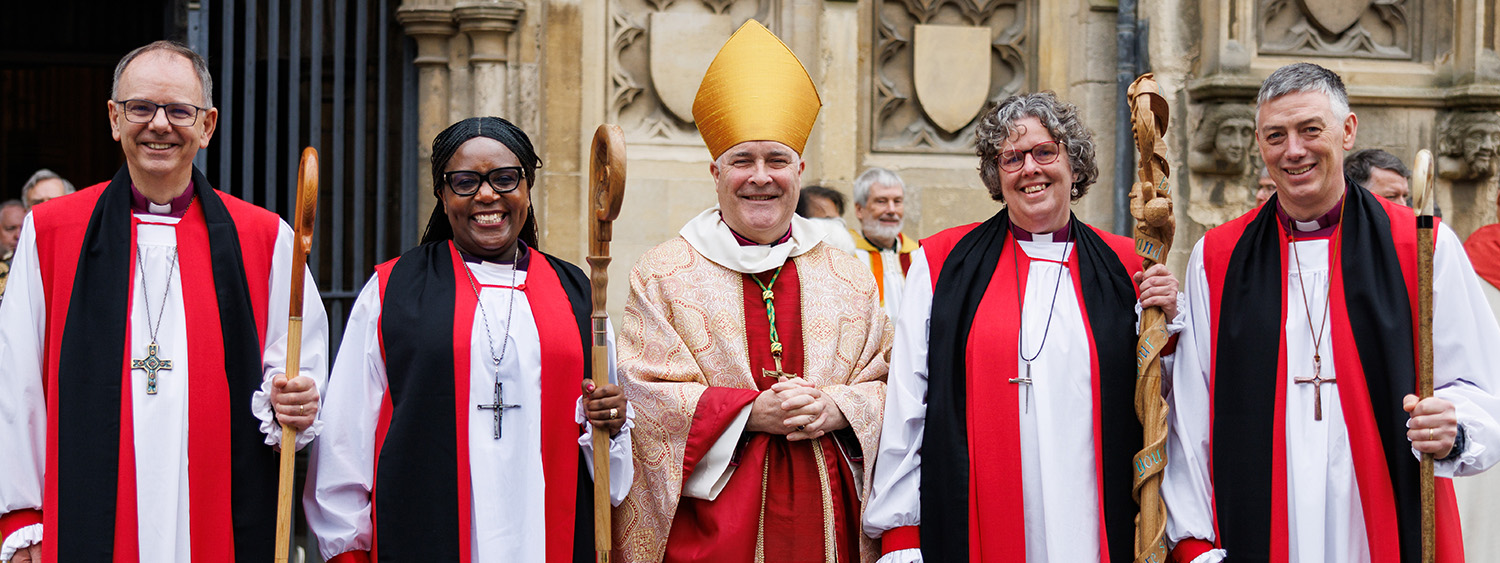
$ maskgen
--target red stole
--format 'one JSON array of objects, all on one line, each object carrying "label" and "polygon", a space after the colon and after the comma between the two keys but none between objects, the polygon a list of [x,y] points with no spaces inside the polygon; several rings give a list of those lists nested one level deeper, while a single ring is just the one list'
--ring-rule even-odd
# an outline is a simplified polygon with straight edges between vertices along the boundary
[{"label": "red stole", "polygon": [[[225,374],[224,342],[210,257],[209,238],[201,202],[195,201],[175,228],[187,329],[191,344],[187,352],[194,375],[188,377],[190,433],[188,447],[188,467],[191,552],[194,559],[226,561],[235,560],[231,493],[234,482],[230,451],[230,421],[238,407],[230,404],[228,381],[213,374]],[[35,210],[39,264],[47,313],[44,371],[49,413],[58,413],[57,374],[64,327],[75,279],[75,268],[91,213],[108,183],[99,184]],[[260,349],[264,349],[270,269],[279,223],[274,215],[230,196],[219,194],[236,223]],[[119,460],[113,559],[119,563],[139,560],[135,476],[135,465],[129,337],[127,324],[120,405]],[[58,530],[58,418],[48,416],[43,522],[45,531]],[[59,542],[67,538],[48,537],[43,543],[43,560],[56,561]],[[135,264],[135,238],[140,220],[132,218],[130,263]]]},{"label": "red stole", "polygon": [[[571,561],[574,557],[574,523],[580,455],[576,440],[582,430],[574,418],[576,402],[581,395],[580,385],[585,373],[577,320],[553,264],[539,252],[533,252],[530,259],[526,281],[520,287],[531,304],[541,347],[541,454],[548,491],[544,511],[546,522],[546,550],[548,561]],[[468,282],[469,271],[451,241],[446,245],[455,282],[452,339],[454,431],[457,447],[456,472],[457,498],[453,500],[457,513],[457,552],[462,562],[470,562],[472,492],[468,440],[468,421],[475,407],[470,395],[470,347],[473,340],[472,330],[478,302]],[[378,466],[381,449],[391,428],[393,408],[389,392],[383,398],[376,432],[375,457]],[[419,542],[423,538],[404,538],[401,529],[381,537],[378,515],[380,506],[371,507],[375,541],[370,557],[377,560],[381,540]],[[383,304],[386,300],[387,284],[399,258],[376,267]],[[408,342],[386,342],[383,330],[380,337],[382,351]]]},{"label": "red stole", "polygon": [[[822,447],[822,471],[812,441],[791,442],[779,435],[745,432],[732,462],[735,473],[714,501],[683,497],[679,503],[667,544],[664,561],[755,561],[758,542],[764,545],[764,561],[793,562],[824,562],[825,558],[823,495],[826,487],[832,495],[835,547],[840,562],[858,561],[859,500],[853,488],[853,478],[831,433],[817,440]],[[770,351],[769,322],[759,286],[748,276],[742,275],[749,366],[758,386],[756,390],[710,386],[699,399],[690,430],[684,460],[684,480],[745,406],[777,381],[759,374],[776,368]],[[804,362],[800,305],[800,283],[795,261],[788,261],[773,285],[777,333],[784,347],[782,371],[803,376]],[[771,272],[759,274],[762,281],[769,281]]]},{"label": "red stole", "polygon": [[[1401,532],[1395,507],[1397,494],[1388,467],[1385,446],[1373,412],[1370,387],[1362,363],[1346,298],[1345,261],[1349,250],[1336,255],[1331,245],[1328,254],[1331,283],[1328,303],[1335,373],[1355,470],[1372,563],[1401,562]],[[1269,561],[1286,562],[1289,556],[1289,541],[1286,470],[1288,454],[1285,439],[1287,363],[1286,300],[1285,281],[1289,273],[1289,235],[1279,221],[1272,221],[1277,229],[1280,257],[1280,288],[1278,354],[1271,433],[1270,495]],[[1213,367],[1209,395],[1214,397],[1221,330],[1220,312],[1224,304],[1226,280],[1236,248],[1262,210],[1258,209],[1208,233],[1204,239],[1203,259],[1210,291]],[[1416,254],[1416,228],[1410,211],[1381,201],[1380,206],[1389,216],[1390,235],[1403,273],[1401,282],[1409,300],[1413,336],[1417,331]],[[1437,561],[1463,561],[1459,519],[1451,479],[1437,478]],[[1216,535],[1222,547],[1217,500],[1214,507]],[[1219,478],[1213,467],[1212,441],[1210,445],[1210,473]],[[1219,405],[1210,403],[1212,421]],[[1360,203],[1346,197],[1346,206]],[[1392,441],[1403,437],[1385,436]]]}]

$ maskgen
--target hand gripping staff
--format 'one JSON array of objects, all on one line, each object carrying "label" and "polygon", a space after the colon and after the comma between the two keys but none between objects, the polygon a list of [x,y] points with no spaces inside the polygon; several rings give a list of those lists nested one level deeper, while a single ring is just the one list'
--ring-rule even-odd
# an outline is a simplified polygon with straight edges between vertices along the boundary
[{"label": "hand gripping staff", "polygon": [[[590,266],[592,302],[592,379],[596,382],[609,382],[609,352],[607,344],[607,319],[606,302],[608,281],[607,268],[611,260],[609,248],[612,237],[612,222],[619,216],[625,187],[626,168],[625,143],[621,128],[612,124],[602,124],[596,130],[591,147],[590,180],[590,204],[594,214],[590,223],[590,250],[586,260]],[[594,516],[596,562],[608,563],[612,546],[611,525],[609,434],[595,428],[592,435],[594,470]]]},{"label": "hand gripping staff", "polygon": [[[287,355],[285,377],[289,380],[299,373],[302,341],[302,318],[306,259],[311,248],[317,206],[319,169],[317,151],[312,147],[306,147],[302,153],[298,171],[297,192],[290,288]],[[297,431],[290,426],[283,426],[280,456],[275,563],[287,563],[292,511],[295,450]]]},{"label": "hand gripping staff", "polygon": [[[1167,512],[1160,494],[1162,472],[1165,468],[1168,406],[1161,396],[1161,351],[1168,341],[1167,322],[1159,306],[1142,311],[1137,350],[1137,379],[1134,401],[1136,414],[1143,427],[1143,449],[1134,456],[1133,495],[1140,508],[1136,521],[1135,563],[1155,563],[1167,561],[1168,551],[1165,536]],[[1152,73],[1146,73],[1135,80],[1128,90],[1134,137],[1140,157],[1138,179],[1132,190],[1131,212],[1137,222],[1135,230],[1136,252],[1143,260],[1142,269],[1163,262],[1170,248],[1175,229],[1170,193],[1166,181],[1169,174],[1164,137],[1168,123],[1169,109],[1165,98],[1160,94]]]},{"label": "hand gripping staff", "polygon": [[[1433,263],[1435,223],[1433,213],[1435,198],[1433,191],[1433,160],[1430,152],[1424,149],[1418,151],[1412,176],[1412,192],[1416,198],[1418,246],[1418,291],[1419,295],[1418,356],[1418,393],[1420,400],[1433,396]],[[1435,509],[1434,456],[1430,453],[1423,453],[1419,471],[1421,502],[1421,519],[1422,563],[1435,562]]]}]

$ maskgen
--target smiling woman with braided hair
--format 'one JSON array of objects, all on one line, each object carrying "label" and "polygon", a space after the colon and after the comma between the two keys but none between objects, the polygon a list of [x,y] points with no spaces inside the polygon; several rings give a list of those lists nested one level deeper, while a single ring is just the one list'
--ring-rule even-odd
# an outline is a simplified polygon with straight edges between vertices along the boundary
[{"label": "smiling woman with braided hair", "polygon": [[590,381],[590,284],[578,267],[538,251],[530,199],[540,161],[524,131],[498,117],[474,117],[455,123],[435,138],[432,153],[433,186],[438,201],[421,245],[380,266],[355,301],[323,413],[330,429],[314,452],[304,504],[323,556],[331,561],[409,560],[468,561],[586,561],[592,557],[591,430],[610,431],[612,502],[620,502],[632,479],[629,408],[617,384]]}]

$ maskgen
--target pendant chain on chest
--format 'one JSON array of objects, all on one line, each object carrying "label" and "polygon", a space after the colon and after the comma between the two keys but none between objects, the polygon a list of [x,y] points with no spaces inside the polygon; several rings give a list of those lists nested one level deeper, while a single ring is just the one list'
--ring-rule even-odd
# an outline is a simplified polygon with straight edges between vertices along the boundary
[{"label": "pendant chain on chest", "polygon": [[1325,291],[1324,307],[1318,323],[1314,324],[1311,315],[1310,301],[1306,293],[1306,285],[1302,276],[1303,267],[1297,247],[1297,241],[1294,231],[1289,232],[1290,242],[1296,263],[1298,280],[1310,333],[1313,340],[1313,377],[1297,377],[1293,379],[1295,384],[1311,384],[1314,390],[1314,421],[1322,421],[1321,385],[1326,383],[1331,384],[1337,383],[1336,377],[1323,377],[1321,373],[1321,341],[1328,331],[1322,326],[1326,322],[1331,302],[1333,269],[1336,263],[1341,245],[1342,217],[1343,211],[1341,207],[1340,212],[1339,225],[1336,229],[1329,261],[1328,281]]},{"label": "pendant chain on chest", "polygon": [[503,385],[500,379],[500,366],[506,351],[512,318],[514,301],[515,282],[519,268],[519,257],[520,247],[518,242],[513,259],[513,268],[510,285],[512,291],[509,295],[505,325],[505,333],[501,339],[499,353],[495,351],[494,340],[486,309],[481,299],[480,292],[473,275],[466,265],[464,269],[483,319],[487,338],[487,349],[493,362],[491,370],[494,380],[493,403],[476,405],[477,410],[493,410],[493,436],[497,441],[502,435],[503,412],[510,408],[520,408],[519,404],[505,404],[503,397]]},{"label": "pendant chain on chest", "polygon": [[131,370],[140,369],[147,374],[146,392],[149,396],[157,394],[157,377],[159,371],[173,369],[173,360],[161,357],[158,336],[170,293],[171,284],[178,261],[178,251],[174,246],[172,259],[165,281],[160,307],[153,322],[148,290],[146,283],[146,273],[138,242],[136,248],[137,265],[140,273],[140,281],[150,337],[150,342],[147,347],[147,356],[139,359],[132,358]]},{"label": "pendant chain on chest", "polygon": [[1071,237],[1065,241],[1057,275],[1042,338],[1035,353],[1027,355],[1025,349],[1024,303],[1021,290],[1018,255],[1022,253],[1018,242],[1012,237],[1012,254],[1018,316],[1017,349],[1019,358],[1025,363],[1023,376],[1009,379],[1009,383],[1026,386],[1025,411],[1029,413],[1029,405],[1033,382],[1031,370],[1033,361],[1039,357],[1045,345],[1055,311],[1057,297],[1060,292],[1060,284],[1067,262],[1072,243]]},{"label": "pendant chain on chest", "polygon": [[783,266],[777,268],[769,283],[762,282],[756,274],[749,274],[762,291],[761,297],[765,304],[769,325],[769,334],[771,354],[775,365],[775,370],[762,369],[762,376],[778,379],[782,377],[795,378],[799,375],[784,372],[782,363],[783,353],[783,346],[780,340],[776,325],[776,319],[773,287],[782,271]]}]

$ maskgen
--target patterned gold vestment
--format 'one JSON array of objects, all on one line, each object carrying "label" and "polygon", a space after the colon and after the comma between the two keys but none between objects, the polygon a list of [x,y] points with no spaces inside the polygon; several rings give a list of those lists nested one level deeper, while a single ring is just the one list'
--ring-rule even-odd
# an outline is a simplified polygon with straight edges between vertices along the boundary
[{"label": "patterned gold vestment", "polygon": [[[630,495],[614,513],[615,530],[624,562],[661,561],[682,491],[684,452],[698,401],[709,386],[756,389],[747,346],[767,343],[747,343],[742,274],[720,266],[699,253],[680,236],[647,252],[633,269],[619,350],[619,372],[637,416],[633,435],[636,472]],[[804,353],[803,376],[832,397],[847,419],[866,457],[876,453],[882,421],[886,378],[893,331],[879,303],[874,279],[858,259],[823,244],[793,259],[798,272]],[[879,555],[875,544],[860,534],[862,559],[872,561]],[[867,468],[860,480],[861,507],[872,474]],[[850,515],[857,527],[859,515]]]}]

